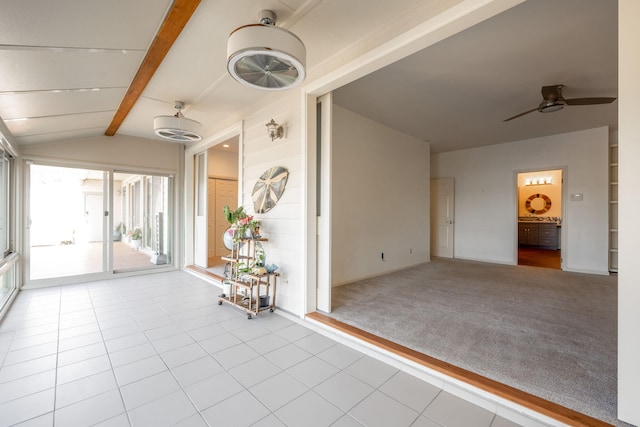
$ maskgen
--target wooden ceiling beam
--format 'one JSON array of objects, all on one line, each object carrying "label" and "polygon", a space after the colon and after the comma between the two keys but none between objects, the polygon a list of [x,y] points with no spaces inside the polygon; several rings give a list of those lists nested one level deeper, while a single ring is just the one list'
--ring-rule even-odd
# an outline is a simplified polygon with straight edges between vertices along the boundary
[{"label": "wooden ceiling beam", "polygon": [[195,11],[201,0],[175,0],[171,8],[154,39],[150,47],[111,122],[105,133],[108,136],[113,136],[117,131],[143,92],[172,46]]}]

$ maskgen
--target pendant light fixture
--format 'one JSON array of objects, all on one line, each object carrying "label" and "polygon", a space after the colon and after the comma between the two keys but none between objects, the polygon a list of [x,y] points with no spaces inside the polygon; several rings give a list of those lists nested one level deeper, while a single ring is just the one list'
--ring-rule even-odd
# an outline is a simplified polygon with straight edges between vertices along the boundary
[{"label": "pendant light fixture", "polygon": [[163,138],[171,140],[175,142],[187,142],[198,141],[203,138],[200,134],[201,124],[198,122],[184,117],[181,111],[185,106],[185,103],[181,101],[176,101],[174,106],[178,112],[174,115],[155,116],[154,121],[154,133]]},{"label": "pendant light fixture", "polygon": [[248,87],[271,91],[278,91],[292,88],[303,82],[305,78],[306,49],[302,41],[292,33],[275,25],[276,15],[273,11],[264,10],[259,13],[259,23],[242,26],[233,31],[228,38],[227,45],[228,71],[235,80]]}]

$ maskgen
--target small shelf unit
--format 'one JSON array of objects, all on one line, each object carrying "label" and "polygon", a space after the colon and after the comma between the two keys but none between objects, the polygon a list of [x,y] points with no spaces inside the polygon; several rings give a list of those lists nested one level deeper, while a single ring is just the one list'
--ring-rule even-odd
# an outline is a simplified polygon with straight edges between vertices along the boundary
[{"label": "small shelf unit", "polygon": [[230,263],[229,294],[221,294],[218,299],[218,304],[229,303],[246,312],[249,320],[262,311],[267,310],[273,312],[275,308],[277,279],[279,273],[252,274],[243,270],[254,266],[257,260],[256,252],[263,242],[267,242],[267,238],[242,238],[233,242],[231,254],[221,259]]}]

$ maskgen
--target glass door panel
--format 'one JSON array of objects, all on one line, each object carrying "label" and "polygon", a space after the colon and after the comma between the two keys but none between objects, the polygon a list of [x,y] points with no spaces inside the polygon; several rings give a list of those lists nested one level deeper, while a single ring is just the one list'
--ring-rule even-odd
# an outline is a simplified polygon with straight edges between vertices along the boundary
[{"label": "glass door panel", "polygon": [[[130,172],[120,172],[31,164],[28,168],[29,185],[27,230],[28,252],[28,281],[43,281],[72,276],[101,274],[105,276],[121,271],[152,269],[172,264],[173,179],[167,176]],[[113,192],[113,199],[109,198],[110,188]],[[109,212],[110,204],[114,208]]]},{"label": "glass door panel", "polygon": [[29,241],[29,280],[38,280],[105,272],[106,266],[105,235],[107,216],[105,216],[106,196],[104,192],[106,171],[32,164],[30,168],[29,217],[28,237]]},{"label": "glass door panel", "polygon": [[114,190],[119,200],[114,200],[114,206],[120,205],[121,209],[115,208],[114,225],[121,224],[124,231],[122,239],[113,243],[113,269],[116,271],[154,268],[172,263],[172,235],[171,231],[172,211],[172,205],[171,201],[173,180],[169,176],[115,172],[114,177]]}]

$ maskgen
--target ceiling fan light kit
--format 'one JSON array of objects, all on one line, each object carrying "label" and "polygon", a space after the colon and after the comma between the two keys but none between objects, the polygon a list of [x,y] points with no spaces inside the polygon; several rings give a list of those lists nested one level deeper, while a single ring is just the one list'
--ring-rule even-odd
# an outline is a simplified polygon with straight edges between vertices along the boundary
[{"label": "ceiling fan light kit", "polygon": [[200,132],[202,126],[199,122],[187,118],[180,112],[186,105],[181,101],[175,101],[174,107],[179,111],[174,115],[168,115],[156,116],[154,119],[154,133],[163,138],[176,142],[189,142],[198,141],[202,139]]},{"label": "ceiling fan light kit", "polygon": [[243,85],[253,88],[270,91],[276,91],[294,88],[303,82],[305,78],[306,49],[302,41],[294,34],[275,25],[276,14],[268,10],[264,10],[259,13],[260,23],[247,25],[235,29],[230,35],[227,42],[227,69],[231,76]]}]

